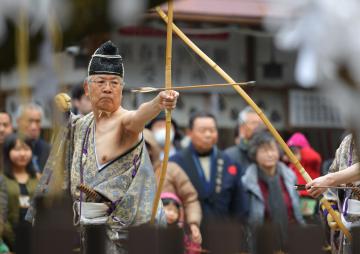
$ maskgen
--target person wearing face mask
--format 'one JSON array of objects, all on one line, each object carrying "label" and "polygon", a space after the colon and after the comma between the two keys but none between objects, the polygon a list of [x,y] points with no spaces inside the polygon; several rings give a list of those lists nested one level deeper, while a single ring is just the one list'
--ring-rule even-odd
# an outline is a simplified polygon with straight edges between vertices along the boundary
[{"label": "person wearing face mask", "polygon": [[[156,141],[160,147],[161,149],[160,155],[159,155],[161,160],[163,159],[164,155],[164,151],[166,131],[166,120],[165,113],[161,112],[158,116],[151,121],[146,127],[151,130],[153,134]],[[171,127],[170,136],[171,144],[169,152],[169,156],[171,156],[181,149],[180,140],[181,138],[176,121],[173,119],[171,120],[172,124]]]}]

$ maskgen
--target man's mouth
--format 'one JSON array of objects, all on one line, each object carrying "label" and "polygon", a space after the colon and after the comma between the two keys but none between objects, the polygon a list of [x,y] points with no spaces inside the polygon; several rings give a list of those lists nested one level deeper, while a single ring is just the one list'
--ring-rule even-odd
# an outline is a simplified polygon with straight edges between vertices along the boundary
[{"label": "man's mouth", "polygon": [[112,98],[110,97],[101,97],[100,100],[112,100]]}]

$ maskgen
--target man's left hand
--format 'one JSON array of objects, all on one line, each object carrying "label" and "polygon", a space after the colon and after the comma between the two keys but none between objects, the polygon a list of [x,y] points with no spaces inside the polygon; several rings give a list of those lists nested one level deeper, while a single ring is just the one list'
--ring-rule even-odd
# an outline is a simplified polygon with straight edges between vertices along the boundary
[{"label": "man's left hand", "polygon": [[173,110],[176,107],[177,99],[179,95],[180,94],[176,91],[172,90],[166,90],[168,91],[163,91],[159,93],[159,95],[160,101],[159,99],[160,108],[163,109]]}]

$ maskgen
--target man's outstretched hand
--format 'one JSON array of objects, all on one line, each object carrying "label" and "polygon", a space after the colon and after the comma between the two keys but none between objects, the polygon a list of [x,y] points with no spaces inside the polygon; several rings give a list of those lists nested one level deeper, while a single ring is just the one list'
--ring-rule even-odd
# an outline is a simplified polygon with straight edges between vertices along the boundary
[{"label": "man's outstretched hand", "polygon": [[171,90],[166,90],[168,91],[163,91],[159,93],[159,104],[161,109],[164,109],[171,110],[175,109],[177,101],[179,94],[177,91]]}]

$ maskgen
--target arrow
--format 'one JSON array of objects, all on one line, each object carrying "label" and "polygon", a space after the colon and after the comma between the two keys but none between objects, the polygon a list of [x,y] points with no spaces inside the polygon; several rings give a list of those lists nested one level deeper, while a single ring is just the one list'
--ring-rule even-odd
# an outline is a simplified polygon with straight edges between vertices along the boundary
[{"label": "arrow", "polygon": [[[311,188],[308,189],[314,188],[325,188],[342,189],[350,189],[355,190],[360,189],[360,187],[341,186],[311,186]],[[308,190],[306,187],[306,185],[298,184],[300,185],[296,185],[295,184],[294,189],[299,190]]]},{"label": "arrow", "polygon": [[232,83],[212,84],[197,85],[183,86],[178,86],[170,88],[164,88],[146,87],[142,87],[136,88],[131,90],[131,92],[138,93],[146,93],[162,91],[169,90],[189,90],[199,88],[221,87],[232,86],[238,86],[253,85],[257,82],[255,81],[247,81],[249,82],[236,83]]}]

